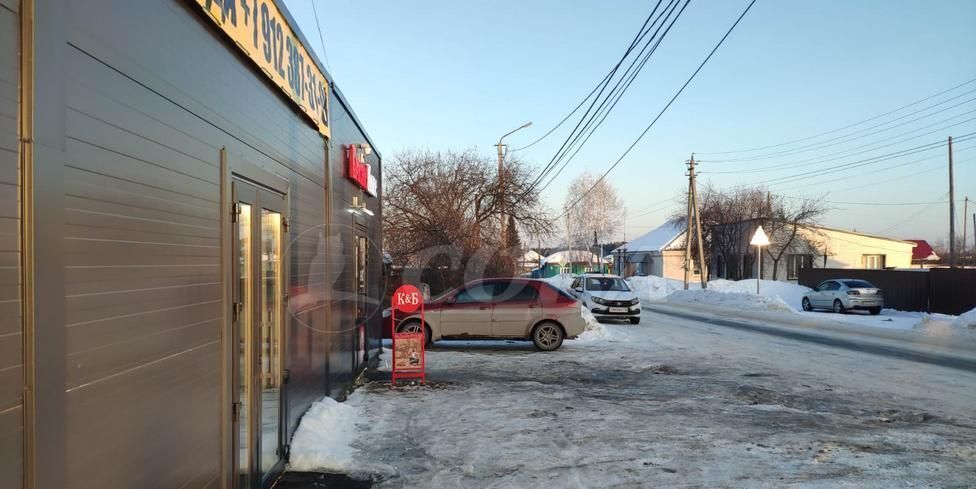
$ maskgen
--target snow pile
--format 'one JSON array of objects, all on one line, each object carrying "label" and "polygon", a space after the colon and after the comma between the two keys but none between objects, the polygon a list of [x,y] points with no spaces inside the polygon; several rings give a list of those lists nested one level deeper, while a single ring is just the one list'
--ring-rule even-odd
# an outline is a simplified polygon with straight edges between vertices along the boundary
[{"label": "snow pile", "polygon": [[350,405],[325,397],[312,405],[302,418],[298,429],[292,439],[290,459],[290,469],[296,471],[351,472],[359,451],[351,446],[356,437],[356,422],[361,419],[359,411]]},{"label": "snow pile", "polygon": [[681,304],[698,303],[740,310],[765,311],[795,313],[796,309],[781,298],[777,296],[758,295],[741,292],[716,290],[710,288],[705,290],[684,290],[676,291],[667,296],[667,302]]},{"label": "snow pile", "polygon": [[581,314],[586,324],[584,332],[578,337],[578,340],[586,341],[599,338],[605,338],[609,336],[609,333],[603,324],[599,322],[593,314],[586,307],[581,307]]},{"label": "snow pile", "polygon": [[957,319],[953,322],[953,326],[962,329],[976,330],[976,307],[958,316]]},{"label": "snow pile", "polygon": [[[657,276],[633,276],[626,280],[642,302],[651,302],[664,300],[671,293],[679,290],[683,290],[683,282],[678,280],[664,278]],[[690,288],[700,288],[700,283],[696,282],[690,284]]]},{"label": "snow pile", "polygon": [[641,300],[665,300],[670,303],[682,304],[697,303],[744,310],[761,311],[788,312],[792,313],[801,309],[802,296],[811,290],[806,287],[786,282],[762,280],[760,284],[760,293],[756,294],[756,280],[733,281],[720,279],[708,282],[707,289],[700,289],[700,283],[690,284],[689,290],[683,290],[683,283],[676,280],[670,280],[659,277],[631,277],[631,281]]},{"label": "snow pile", "polygon": [[565,274],[561,273],[552,277],[541,279],[544,281],[554,286],[569,291],[575,276],[571,274]]},{"label": "snow pile", "polygon": [[[793,283],[769,280],[760,280],[759,296],[770,298],[778,298],[795,310],[801,310],[801,304],[803,296],[812,290],[810,288]],[[718,279],[708,282],[708,289],[719,292],[746,294],[756,297],[756,279],[734,281]]]}]

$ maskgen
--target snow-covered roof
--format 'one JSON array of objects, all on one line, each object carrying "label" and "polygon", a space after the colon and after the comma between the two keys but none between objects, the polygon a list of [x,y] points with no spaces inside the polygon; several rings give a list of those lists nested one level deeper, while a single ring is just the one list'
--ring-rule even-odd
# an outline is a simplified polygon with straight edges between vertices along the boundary
[{"label": "snow-covered roof", "polygon": [[594,263],[599,261],[599,257],[593,253],[585,250],[566,250],[557,252],[545,257],[544,262],[545,264],[554,263],[562,265],[568,263]]},{"label": "snow-covered roof", "polygon": [[540,260],[541,255],[534,250],[530,250],[523,254],[522,259],[523,262],[536,262]]},{"label": "snow-covered roof", "polygon": [[623,249],[629,252],[641,252],[662,251],[677,246],[683,246],[684,225],[676,225],[669,222],[664,224],[633,240],[621,246],[613,251],[615,253]]}]

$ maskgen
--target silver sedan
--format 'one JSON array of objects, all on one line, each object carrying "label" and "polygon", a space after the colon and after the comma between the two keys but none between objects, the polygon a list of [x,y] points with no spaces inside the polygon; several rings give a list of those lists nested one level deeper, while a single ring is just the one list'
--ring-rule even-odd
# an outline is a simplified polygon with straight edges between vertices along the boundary
[{"label": "silver sedan", "polygon": [[881,290],[870,283],[859,279],[830,279],[822,282],[813,290],[806,294],[802,300],[802,307],[804,311],[811,311],[815,309],[828,309],[838,313],[843,313],[849,310],[867,310],[873,315],[879,314],[884,306],[884,298]]}]

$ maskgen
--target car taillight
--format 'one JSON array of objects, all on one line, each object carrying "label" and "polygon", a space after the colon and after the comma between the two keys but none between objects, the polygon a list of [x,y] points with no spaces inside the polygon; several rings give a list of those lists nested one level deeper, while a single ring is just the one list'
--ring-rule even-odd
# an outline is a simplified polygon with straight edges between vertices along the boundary
[{"label": "car taillight", "polygon": [[848,290],[847,293],[849,295],[860,295],[860,291],[856,290]]}]

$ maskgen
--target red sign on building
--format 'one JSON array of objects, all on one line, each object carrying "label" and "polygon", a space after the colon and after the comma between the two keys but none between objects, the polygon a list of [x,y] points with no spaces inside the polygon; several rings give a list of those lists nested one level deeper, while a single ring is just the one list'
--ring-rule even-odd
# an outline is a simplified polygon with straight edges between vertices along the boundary
[{"label": "red sign on building", "polygon": [[419,378],[423,383],[425,379],[425,346],[426,342],[424,325],[425,319],[422,294],[414,285],[403,285],[394,292],[391,302],[391,318],[395,329],[397,326],[397,311],[408,315],[420,310],[420,331],[398,333],[394,328],[393,335],[393,359],[392,382],[395,386],[397,379],[410,378]]},{"label": "red sign on building", "polygon": [[365,162],[365,157],[361,149],[356,145],[347,145],[346,152],[346,171],[347,177],[361,188],[365,190],[369,188],[369,167]]}]

